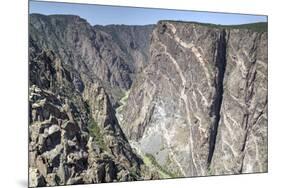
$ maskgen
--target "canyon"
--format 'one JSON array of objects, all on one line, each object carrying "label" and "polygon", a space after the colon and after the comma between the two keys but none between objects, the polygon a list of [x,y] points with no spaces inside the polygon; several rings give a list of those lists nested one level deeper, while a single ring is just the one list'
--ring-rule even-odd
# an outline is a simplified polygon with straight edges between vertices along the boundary
[{"label": "canyon", "polygon": [[266,23],[251,24],[243,26],[228,26],[168,20],[160,20],[157,24],[140,26],[124,25],[91,26],[85,19],[72,15],[52,15],[30,14],[29,30],[29,183],[30,187],[143,180],[215,175],[267,172],[267,123],[268,77],[267,70],[268,54]]}]

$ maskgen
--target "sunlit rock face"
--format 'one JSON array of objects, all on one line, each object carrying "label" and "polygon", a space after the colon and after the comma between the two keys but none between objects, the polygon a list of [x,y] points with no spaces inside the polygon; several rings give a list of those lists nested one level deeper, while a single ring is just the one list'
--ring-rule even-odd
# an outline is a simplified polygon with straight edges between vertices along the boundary
[{"label": "sunlit rock face", "polygon": [[223,98],[220,114],[220,119],[215,150],[211,166],[212,173],[217,174],[249,173],[258,172],[267,172],[267,130],[268,110],[267,112],[268,90],[267,63],[268,59],[267,48],[267,33],[260,33],[243,30],[230,30],[227,45],[227,54],[226,58],[227,62],[224,79]]},{"label": "sunlit rock face", "polygon": [[253,172],[267,172],[267,33],[259,32],[243,29],[221,29],[193,23],[183,23],[167,21],[160,21],[153,31],[150,49],[151,61],[141,74],[139,74],[132,86],[128,101],[124,108],[124,112],[121,125],[128,138],[135,141],[142,151],[153,155],[159,163],[177,176],[201,176],[213,174],[227,174]]}]

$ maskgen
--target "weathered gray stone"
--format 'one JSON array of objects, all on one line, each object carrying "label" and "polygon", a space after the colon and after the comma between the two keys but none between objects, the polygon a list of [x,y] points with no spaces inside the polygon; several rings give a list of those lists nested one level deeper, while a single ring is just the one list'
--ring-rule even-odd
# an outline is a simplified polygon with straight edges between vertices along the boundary
[{"label": "weathered gray stone", "polygon": [[44,175],[39,175],[38,170],[33,168],[30,168],[29,171],[29,187],[41,187],[46,185],[46,182],[43,176]]},{"label": "weathered gray stone", "polygon": [[47,175],[47,165],[43,158],[40,156],[38,156],[36,160],[36,166],[38,169],[38,170],[42,176],[43,175],[45,178]]},{"label": "weathered gray stone", "polygon": [[153,32],[150,50],[150,63],[136,79],[132,86],[127,103],[123,106],[121,127],[128,138],[135,141],[138,148],[144,153],[151,153],[162,166],[178,176],[198,176],[214,174],[228,174],[248,172],[267,172],[267,166],[267,56],[267,33],[253,31],[245,29],[224,29],[206,26],[201,24],[164,21],[160,21]]}]

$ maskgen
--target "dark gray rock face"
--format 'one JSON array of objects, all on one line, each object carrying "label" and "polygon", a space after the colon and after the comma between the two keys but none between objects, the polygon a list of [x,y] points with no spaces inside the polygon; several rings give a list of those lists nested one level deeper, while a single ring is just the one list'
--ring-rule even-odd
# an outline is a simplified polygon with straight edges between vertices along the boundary
[{"label": "dark gray rock face", "polygon": [[118,44],[127,57],[126,58],[130,64],[130,69],[133,70],[133,73],[141,72],[145,65],[147,65],[149,61],[149,49],[151,36],[154,25],[137,26],[117,25],[109,25],[105,26],[94,26],[95,29],[103,31],[111,35],[114,42]]},{"label": "dark gray rock face", "polygon": [[[116,102],[122,95],[124,90],[128,90],[131,86],[134,75],[147,62],[148,56],[148,46],[150,39],[149,35],[152,33],[152,26],[138,26],[134,27],[126,26],[107,27],[99,26],[93,27],[83,19],[77,16],[55,15],[47,16],[36,14],[31,14],[30,19],[30,38],[44,49],[52,49],[53,52],[59,56],[62,61],[62,63],[72,67],[79,72],[84,72],[87,74],[93,74],[102,80],[104,86],[111,99],[114,106]],[[113,36],[112,33],[119,33]]]},{"label": "dark gray rock face", "polygon": [[227,29],[215,28],[193,23],[188,23],[160,21],[153,32],[150,49],[151,61],[138,76],[132,86],[128,101],[123,110],[121,126],[128,138],[134,140],[138,146],[143,152],[151,154],[155,157],[159,164],[168,169],[177,176],[198,176],[213,174],[227,174],[253,172],[267,172],[267,166],[267,33],[260,33],[244,29]]}]

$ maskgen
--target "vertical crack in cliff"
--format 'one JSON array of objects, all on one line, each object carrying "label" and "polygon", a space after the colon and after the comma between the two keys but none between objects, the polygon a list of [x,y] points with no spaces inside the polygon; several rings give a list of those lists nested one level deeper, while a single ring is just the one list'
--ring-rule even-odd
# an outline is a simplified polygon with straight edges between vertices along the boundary
[{"label": "vertical crack in cliff", "polygon": [[[245,104],[246,104],[245,108],[246,114],[245,112],[242,124],[245,131],[244,139],[241,150],[242,155],[242,159],[241,166],[239,170],[239,174],[243,172],[244,164],[245,153],[245,149],[247,145],[247,141],[250,133],[249,133],[251,128],[249,123],[251,120],[249,119],[250,113],[250,106],[251,100],[253,96],[254,92],[254,85],[256,77],[257,72],[256,71],[256,61],[255,59],[252,63],[246,76],[246,84],[245,88],[246,92],[245,99]],[[252,48],[255,49],[256,49],[256,44],[257,36],[254,40],[254,44]]]},{"label": "vertical crack in cliff", "polygon": [[216,66],[218,70],[218,74],[215,82],[216,92],[214,100],[211,106],[211,110],[210,114],[213,119],[212,120],[212,124],[210,130],[209,151],[207,163],[208,163],[208,167],[210,166],[215,148],[216,144],[216,140],[218,129],[220,118],[220,114],[223,97],[223,84],[225,72],[226,64],[226,42],[227,44],[226,35],[226,31],[223,29],[220,33],[220,34],[217,46],[216,65]]}]

